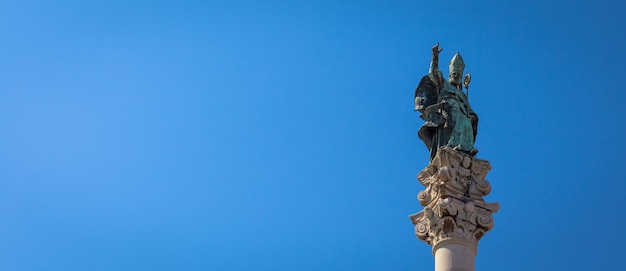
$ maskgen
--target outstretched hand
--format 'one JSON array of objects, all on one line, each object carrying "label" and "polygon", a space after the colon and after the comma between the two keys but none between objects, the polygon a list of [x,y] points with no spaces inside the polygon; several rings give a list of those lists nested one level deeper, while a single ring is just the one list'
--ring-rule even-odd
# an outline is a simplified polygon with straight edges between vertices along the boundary
[{"label": "outstretched hand", "polygon": [[439,45],[439,41],[437,44],[432,47],[433,55],[434,56],[438,56],[438,55],[443,49],[442,47],[440,50]]}]

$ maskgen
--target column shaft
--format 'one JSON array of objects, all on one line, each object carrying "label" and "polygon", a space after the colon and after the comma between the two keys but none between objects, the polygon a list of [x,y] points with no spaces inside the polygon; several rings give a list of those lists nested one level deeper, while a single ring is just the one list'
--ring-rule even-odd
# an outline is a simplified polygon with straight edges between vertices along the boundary
[{"label": "column shaft", "polygon": [[474,271],[474,257],[475,259],[474,251],[470,248],[464,245],[458,244],[447,244],[440,247],[434,252],[435,260],[435,271]]}]

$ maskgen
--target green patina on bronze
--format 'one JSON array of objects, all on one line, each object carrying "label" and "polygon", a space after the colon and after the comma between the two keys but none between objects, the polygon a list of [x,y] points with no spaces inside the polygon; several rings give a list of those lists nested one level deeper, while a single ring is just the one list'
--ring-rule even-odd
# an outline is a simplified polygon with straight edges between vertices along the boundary
[{"label": "green patina on bronze", "polygon": [[[420,116],[425,122],[418,131],[419,138],[424,141],[430,152],[430,159],[434,157],[439,147],[447,146],[474,156],[478,150],[474,148],[475,139],[477,134],[477,128],[478,118],[472,109],[468,101],[469,85],[472,76],[467,73],[463,81],[461,79],[465,65],[461,56],[457,51],[449,65],[450,71],[448,80],[444,79],[438,68],[438,56],[442,49],[437,44],[432,48],[433,54],[429,74],[423,77],[415,92],[415,110],[421,112]],[[463,92],[463,84],[467,92]]]}]

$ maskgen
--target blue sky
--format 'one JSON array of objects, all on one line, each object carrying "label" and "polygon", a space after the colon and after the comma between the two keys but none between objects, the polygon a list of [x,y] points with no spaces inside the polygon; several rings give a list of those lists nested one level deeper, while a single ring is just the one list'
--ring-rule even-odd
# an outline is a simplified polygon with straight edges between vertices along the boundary
[{"label": "blue sky", "polygon": [[420,78],[428,72],[432,44],[441,42],[443,64],[459,50],[473,79],[469,98],[480,119],[477,143],[478,157],[491,161],[493,168],[488,177],[494,189],[487,199],[501,204],[494,229],[481,240],[476,265],[478,270],[619,270],[626,228],[623,167],[626,153],[624,70],[625,2],[618,1],[343,1],[0,1],[0,270],[433,270],[431,248],[416,238],[408,216],[422,209],[415,197],[422,188],[414,177],[428,163],[428,152],[416,135],[422,120],[413,111],[413,92]]}]

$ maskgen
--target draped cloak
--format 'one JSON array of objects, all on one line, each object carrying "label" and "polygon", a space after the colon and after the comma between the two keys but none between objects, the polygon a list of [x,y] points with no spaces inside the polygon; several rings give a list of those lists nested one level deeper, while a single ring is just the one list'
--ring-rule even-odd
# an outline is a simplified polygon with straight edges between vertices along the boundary
[{"label": "draped cloak", "polygon": [[477,126],[478,118],[471,108],[466,95],[463,91],[455,87],[443,78],[437,85],[432,75],[423,77],[415,92],[415,110],[423,114],[419,115],[425,122],[420,128],[418,132],[418,137],[425,143],[429,150],[432,159],[439,147],[446,146],[469,153],[475,153],[474,143],[477,131]]}]

